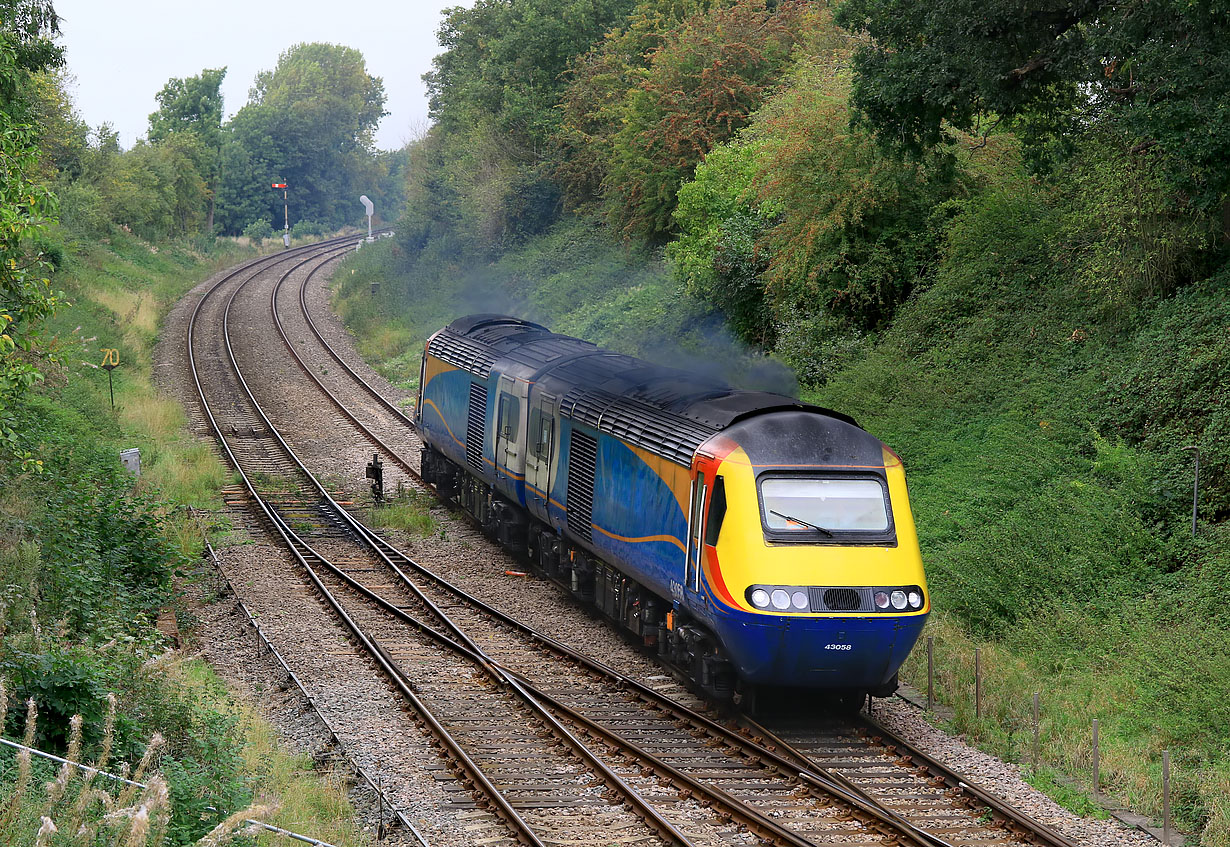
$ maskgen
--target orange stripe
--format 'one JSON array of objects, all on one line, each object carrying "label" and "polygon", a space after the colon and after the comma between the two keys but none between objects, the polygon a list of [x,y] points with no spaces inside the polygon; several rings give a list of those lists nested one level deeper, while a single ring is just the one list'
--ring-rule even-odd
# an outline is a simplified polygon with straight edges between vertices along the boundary
[{"label": "orange stripe", "polygon": [[715,588],[720,598],[733,607],[743,609],[742,605],[736,602],[727,587],[722,576],[716,548],[709,545],[704,545],[706,553],[705,562],[705,573],[711,586]]},{"label": "orange stripe", "polygon": [[655,541],[665,541],[673,544],[686,554],[686,546],[677,538],[670,535],[662,535],[634,538],[621,536],[608,531],[595,524],[590,524],[593,529],[613,539],[631,543],[641,543]]}]

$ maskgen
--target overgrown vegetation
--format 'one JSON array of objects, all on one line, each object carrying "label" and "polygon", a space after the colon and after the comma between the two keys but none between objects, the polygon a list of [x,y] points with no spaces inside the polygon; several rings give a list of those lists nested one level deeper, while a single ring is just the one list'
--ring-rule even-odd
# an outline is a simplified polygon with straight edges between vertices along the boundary
[{"label": "overgrown vegetation", "polygon": [[[798,4],[741,0],[649,0],[612,6],[566,35],[527,23],[549,6],[563,16],[569,2],[480,3],[447,19],[432,106],[440,122],[411,151],[410,202],[396,240],[354,257],[340,276],[337,303],[363,350],[390,378],[412,386],[423,339],[462,312],[508,311],[612,347],[681,365],[723,358],[744,384],[757,383],[767,363],[790,365],[806,398],[852,414],[904,456],[934,600],[942,695],[956,710],[952,726],[1011,759],[1028,760],[1030,696],[1041,691],[1044,727],[1035,783],[1083,811],[1090,719],[1102,721],[1103,787],[1145,812],[1160,813],[1159,752],[1176,756],[1179,820],[1210,844],[1230,844],[1226,641],[1230,627],[1219,597],[1228,575],[1227,388],[1230,376],[1226,218],[1230,165],[1211,151],[1225,149],[1226,14],[1205,5],[1060,4],[1025,18],[1017,6],[947,2],[934,7],[884,0]],[[516,72],[529,38],[565,74],[537,87]],[[975,646],[989,668],[985,717],[975,721],[969,694]],[[1191,537],[1192,450],[1201,451],[1200,523]]]},{"label": "overgrown vegetation", "polygon": [[[233,703],[233,696],[202,663],[169,659],[167,638],[153,625],[162,611],[178,611],[181,624],[192,620],[172,581],[192,578],[201,532],[186,508],[215,506],[226,474],[206,447],[185,434],[183,411],[153,386],[154,346],[164,314],[194,282],[252,253],[214,238],[204,220],[216,138],[201,128],[220,117],[220,105],[190,86],[169,86],[159,101],[170,110],[192,100],[205,114],[155,125],[151,142],[123,152],[106,131],[93,146],[63,95],[53,10],[45,0],[0,0],[0,314],[0,628],[0,734],[148,782],[148,788],[118,786],[70,767],[51,770],[40,760],[0,748],[0,842],[6,845],[182,845],[209,836],[213,844],[258,810],[248,808],[256,797],[280,795],[290,798],[273,819],[296,828],[312,827],[335,844],[360,844],[341,790],[302,773],[307,763],[278,752],[266,725]],[[138,480],[120,468],[118,450],[139,446],[144,471]],[[57,225],[52,189],[61,194],[64,220]]]}]

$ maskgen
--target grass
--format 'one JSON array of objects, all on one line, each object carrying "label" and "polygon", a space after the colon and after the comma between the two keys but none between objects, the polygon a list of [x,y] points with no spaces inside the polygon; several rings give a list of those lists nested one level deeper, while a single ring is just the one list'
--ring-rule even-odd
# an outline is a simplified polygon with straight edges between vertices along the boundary
[{"label": "grass", "polygon": [[437,503],[431,496],[412,491],[405,491],[402,496],[373,508],[372,520],[375,527],[397,529],[422,537],[435,534],[439,528],[439,523],[430,511]]},{"label": "grass", "polygon": [[[49,323],[53,349],[64,369],[49,380],[51,397],[93,419],[97,438],[117,450],[134,446],[141,450],[143,475],[138,488],[172,504],[217,509],[223,471],[207,448],[185,431],[185,419],[178,402],[159,393],[153,382],[154,349],[164,315],[190,287],[220,268],[250,257],[251,253],[222,241],[215,255],[204,256],[184,246],[167,245],[155,250],[135,237],[118,234],[107,245],[73,244],[52,284],[64,289],[72,305],[58,313]],[[112,373],[116,411],[111,410],[106,373],[99,368],[105,348],[118,349],[120,364]],[[171,534],[192,552],[199,548],[189,525],[177,526],[184,518],[173,519]]]},{"label": "grass", "polygon": [[[106,244],[72,244],[52,284],[64,290],[72,304],[50,320],[51,346],[62,364],[29,401],[28,432],[34,447],[55,452],[42,478],[13,477],[0,490],[0,526],[15,530],[0,542],[0,571],[6,614],[0,634],[0,658],[9,681],[36,692],[48,724],[59,728],[43,740],[62,751],[68,714],[86,712],[86,754],[97,759],[98,705],[103,690],[115,690],[122,700],[116,736],[125,756],[157,729],[167,735],[166,755],[158,761],[169,793],[144,799],[153,821],[145,831],[131,831],[129,816],[112,816],[110,844],[167,845],[193,843],[218,813],[205,811],[205,802],[231,812],[255,797],[277,796],[274,822],[349,847],[365,843],[355,829],[341,776],[313,773],[309,759],[280,750],[273,730],[251,707],[241,705],[201,661],[144,661],[164,649],[151,624],[160,604],[167,601],[167,579],[201,549],[200,528],[186,507],[220,510],[219,489],[232,479],[208,447],[188,433],[178,403],[158,393],[152,377],[158,331],[168,310],[189,288],[218,269],[252,255],[252,251],[223,244],[208,257],[181,245],[152,245],[119,233]],[[35,845],[42,813],[65,823],[50,844],[94,844],[87,831],[99,820],[91,811],[86,833],[77,838],[74,803],[83,782],[69,783],[63,799],[48,803],[41,786],[56,775],[31,764],[31,783],[22,789],[18,764],[0,752],[0,798],[18,796],[11,821],[0,827],[4,844]],[[139,447],[143,469],[139,481],[116,474],[119,449]],[[115,410],[111,408],[105,372],[98,368],[104,348],[119,349],[120,365],[114,372]],[[76,621],[71,640],[54,635],[64,624],[36,626],[35,609],[52,621],[62,613]],[[152,503],[128,515],[117,505],[132,493],[136,503]],[[80,563],[67,550],[84,541],[90,557]],[[131,585],[108,584],[109,561]],[[142,797],[111,797],[116,808],[130,807]],[[241,843],[282,844],[284,840],[263,835]],[[30,500],[30,491],[50,492],[44,503]],[[180,624],[191,627],[192,615],[180,606]],[[55,526],[82,537],[56,539]],[[160,518],[146,521],[143,509]],[[52,527],[41,536],[34,527]]]},{"label": "grass", "polygon": [[[39,834],[47,831],[45,820],[51,819],[59,832],[53,843],[81,847],[98,843],[100,838],[129,847],[157,847],[173,843],[210,845],[232,841],[244,820],[251,818],[343,847],[364,847],[368,841],[356,828],[344,774],[314,771],[310,756],[286,752],[270,723],[223,685],[208,664],[197,658],[163,663],[158,672],[170,677],[196,708],[231,715],[243,751],[237,776],[255,802],[229,817],[205,837],[184,842],[170,816],[170,805],[181,789],[172,771],[164,774],[160,766],[169,744],[158,735],[151,741],[144,758],[131,775],[134,781],[147,783],[148,789],[126,788],[103,778],[93,778],[76,767],[57,767],[40,758],[0,750],[0,822],[10,847],[43,844]],[[83,755],[83,724],[75,722],[67,755],[70,760],[107,770],[124,771],[128,766],[113,762],[108,753],[116,741],[114,705],[106,727],[99,734],[103,740],[100,754],[90,757]],[[242,843],[265,845],[284,844],[284,837],[260,829]],[[25,743],[33,746],[33,730],[28,728]],[[142,806],[146,816],[136,814]]]},{"label": "grass", "polygon": [[[254,707],[222,684],[209,664],[199,660],[187,660],[179,665],[176,671],[189,689],[199,692],[210,708],[233,711],[238,717],[238,730],[242,738],[242,772],[256,796],[272,798],[275,809],[268,819],[269,823],[343,847],[363,847],[367,842],[354,824],[355,812],[347,797],[346,775],[337,772],[315,770],[310,756],[288,752],[279,740],[276,729],[258,713]],[[264,845],[285,844],[285,840],[266,831],[258,836],[257,843]]]}]

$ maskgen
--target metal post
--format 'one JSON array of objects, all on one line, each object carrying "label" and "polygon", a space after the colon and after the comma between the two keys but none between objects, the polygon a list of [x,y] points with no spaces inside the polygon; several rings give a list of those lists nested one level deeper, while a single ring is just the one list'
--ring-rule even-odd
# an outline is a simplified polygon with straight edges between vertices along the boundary
[{"label": "metal post", "polygon": [[1185,451],[1190,451],[1194,452],[1195,466],[1193,492],[1192,533],[1194,538],[1197,533],[1198,506],[1199,484],[1200,454],[1198,446],[1187,446],[1182,448]]},{"label": "metal post", "polygon": [[975,711],[976,719],[981,720],[981,684],[982,680],[981,675],[980,648],[975,648]]},{"label": "metal post", "polygon": [[112,369],[107,369],[109,384],[110,402],[112,411],[115,412],[114,393],[113,384]]},{"label": "metal post", "polygon": [[289,232],[288,217],[288,188],[284,188],[284,231]]},{"label": "metal post", "polygon": [[1093,719],[1092,724],[1093,758],[1093,793],[1095,796],[1100,794],[1100,760],[1099,737],[1099,723],[1098,719]]},{"label": "metal post", "polygon": [[1033,767],[1036,772],[1039,762],[1040,728],[1039,692],[1035,692],[1032,699],[1033,711],[1033,740],[1032,755]]},{"label": "metal post", "polygon": [[1170,762],[1169,751],[1163,751],[1162,755],[1163,781],[1163,808],[1164,812],[1163,839],[1163,844],[1170,845],[1171,819],[1170,790]]},{"label": "metal post", "polygon": [[928,678],[927,711],[933,710],[934,698],[934,667],[933,644],[934,640],[932,636],[928,636],[926,644],[928,668]]}]

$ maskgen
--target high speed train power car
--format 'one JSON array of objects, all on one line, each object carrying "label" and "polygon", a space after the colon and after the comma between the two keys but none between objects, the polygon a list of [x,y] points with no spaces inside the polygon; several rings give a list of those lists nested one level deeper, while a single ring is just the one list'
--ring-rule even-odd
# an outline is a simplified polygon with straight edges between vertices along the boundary
[{"label": "high speed train power car", "polygon": [[733,389],[724,383],[617,354],[525,321],[494,314],[460,318],[430,337],[422,360],[416,424],[423,441],[422,474],[444,497],[466,508],[491,536],[628,630],[715,697],[742,699],[763,686],[823,689],[839,697],[886,696],[896,689],[898,669],[916,641],[930,606],[902,465],[895,453],[846,416],[781,395]]}]

